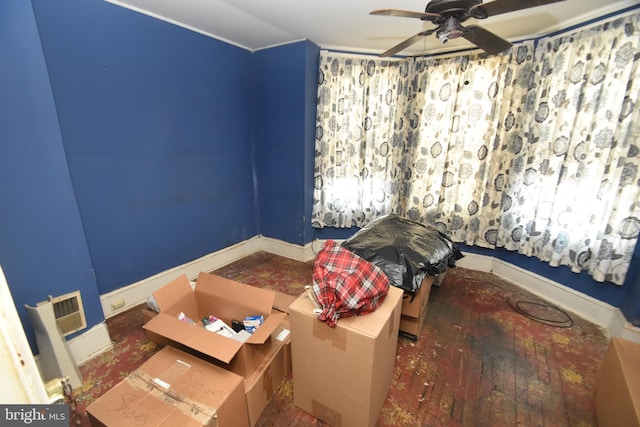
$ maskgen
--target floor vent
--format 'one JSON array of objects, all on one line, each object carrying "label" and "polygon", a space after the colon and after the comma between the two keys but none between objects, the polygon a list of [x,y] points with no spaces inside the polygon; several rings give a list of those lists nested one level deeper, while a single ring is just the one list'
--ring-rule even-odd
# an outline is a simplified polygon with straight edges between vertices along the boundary
[{"label": "floor vent", "polygon": [[56,322],[63,336],[69,335],[87,327],[80,291],[76,291],[61,296],[50,298],[51,303],[52,301]]}]

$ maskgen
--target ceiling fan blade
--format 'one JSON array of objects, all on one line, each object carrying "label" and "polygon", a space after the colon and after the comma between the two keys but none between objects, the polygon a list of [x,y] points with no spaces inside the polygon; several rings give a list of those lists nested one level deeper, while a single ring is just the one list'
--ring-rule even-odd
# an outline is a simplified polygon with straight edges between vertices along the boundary
[{"label": "ceiling fan blade", "polygon": [[530,8],[563,1],[566,0],[494,0],[492,1],[474,6],[470,9],[470,15],[479,18],[493,16],[500,14],[507,13]]},{"label": "ceiling fan blade", "polygon": [[508,49],[512,46],[512,43],[481,27],[473,25],[465,27],[467,31],[462,35],[465,39],[482,49],[490,55],[494,55],[502,52]]},{"label": "ceiling fan blade", "polygon": [[412,18],[419,18],[417,19],[432,21],[441,17],[441,15],[439,14],[420,12],[409,11],[397,9],[381,9],[375,10],[370,12],[370,15],[385,16],[407,17]]},{"label": "ceiling fan blade", "polygon": [[384,57],[392,56],[397,53],[416,43],[422,39],[422,38],[431,34],[435,31],[435,29],[431,30],[424,31],[413,36],[407,39],[395,46],[380,54],[379,56]]}]

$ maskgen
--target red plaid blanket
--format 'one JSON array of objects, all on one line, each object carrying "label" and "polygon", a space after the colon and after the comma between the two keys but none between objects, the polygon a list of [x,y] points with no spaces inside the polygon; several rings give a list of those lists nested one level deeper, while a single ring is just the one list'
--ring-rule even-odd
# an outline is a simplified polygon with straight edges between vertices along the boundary
[{"label": "red plaid blanket", "polygon": [[333,328],[339,318],[369,313],[373,311],[384,301],[390,285],[389,279],[381,269],[339,245],[331,240],[327,240],[318,254],[314,264],[313,283],[313,291],[322,308],[322,313],[317,317],[326,323]]}]

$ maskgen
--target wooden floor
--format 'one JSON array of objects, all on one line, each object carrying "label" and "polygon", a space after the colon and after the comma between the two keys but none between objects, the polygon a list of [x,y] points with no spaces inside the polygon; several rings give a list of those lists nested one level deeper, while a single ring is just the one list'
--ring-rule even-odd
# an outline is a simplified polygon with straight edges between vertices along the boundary
[{"label": "wooden floor", "polygon": [[[595,376],[606,350],[607,340],[602,330],[570,313],[559,312],[516,286],[493,275],[454,267],[449,273],[440,287],[434,287],[430,295],[426,324],[417,341],[399,339],[393,384],[378,421],[377,426],[597,426],[593,401]],[[296,295],[305,284],[311,284],[312,265],[264,253],[258,253],[214,272],[252,285],[284,291]],[[294,406],[291,378],[288,378],[273,398],[258,421],[257,426],[320,426],[325,425]],[[131,331],[140,328],[144,320],[137,308],[108,320],[107,324],[113,340],[126,340]],[[516,310],[517,305],[525,310],[528,317]],[[104,363],[119,363],[106,357]],[[539,319],[552,319],[546,325]]]}]

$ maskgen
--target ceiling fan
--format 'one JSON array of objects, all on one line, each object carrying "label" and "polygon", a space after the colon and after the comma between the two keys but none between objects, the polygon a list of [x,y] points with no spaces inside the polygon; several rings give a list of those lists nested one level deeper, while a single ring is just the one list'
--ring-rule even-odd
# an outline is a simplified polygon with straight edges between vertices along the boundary
[{"label": "ceiling fan", "polygon": [[381,9],[370,12],[371,15],[417,18],[424,21],[430,21],[438,27],[418,33],[381,54],[384,57],[394,55],[419,41],[424,37],[435,33],[437,38],[444,44],[453,39],[462,37],[491,55],[500,53],[513,46],[510,42],[487,30],[477,25],[463,26],[462,23],[470,18],[483,19],[497,15],[558,2],[566,0],[495,0],[485,3],[480,0],[430,0],[427,5],[424,12],[417,12],[395,9]]}]

